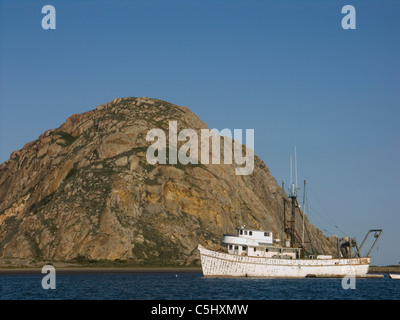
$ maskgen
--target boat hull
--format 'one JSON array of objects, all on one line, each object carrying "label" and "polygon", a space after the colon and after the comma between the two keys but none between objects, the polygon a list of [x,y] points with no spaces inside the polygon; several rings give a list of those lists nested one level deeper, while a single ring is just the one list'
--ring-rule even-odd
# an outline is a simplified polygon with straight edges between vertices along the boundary
[{"label": "boat hull", "polygon": [[355,276],[365,276],[369,270],[370,258],[331,259],[280,259],[252,257],[236,255],[209,250],[199,245],[203,275],[206,277],[255,277],[288,278],[302,278],[312,276],[330,276],[334,277],[354,275]]}]

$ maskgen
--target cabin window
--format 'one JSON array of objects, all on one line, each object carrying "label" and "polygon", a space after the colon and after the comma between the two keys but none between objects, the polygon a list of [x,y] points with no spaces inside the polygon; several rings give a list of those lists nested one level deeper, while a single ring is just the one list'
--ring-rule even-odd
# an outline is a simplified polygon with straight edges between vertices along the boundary
[{"label": "cabin window", "polygon": [[238,250],[238,246],[235,246],[235,250]]},{"label": "cabin window", "polygon": [[244,235],[247,235],[247,230],[245,230],[244,233]]},{"label": "cabin window", "polygon": [[240,230],[239,233],[241,236],[243,234],[243,230]]},{"label": "cabin window", "polygon": [[247,246],[242,246],[242,250],[245,251],[247,250]]},{"label": "cabin window", "polygon": [[269,232],[264,232],[264,236],[267,237],[269,237]]},{"label": "cabin window", "polygon": [[253,251],[256,252],[256,247],[255,248],[254,246]]},{"label": "cabin window", "polygon": [[265,252],[268,252],[270,250],[267,248],[266,247]]},{"label": "cabin window", "polygon": [[252,236],[252,231],[249,231],[249,235]]},{"label": "cabin window", "polygon": [[229,249],[231,250],[232,249],[232,245],[229,245]]}]

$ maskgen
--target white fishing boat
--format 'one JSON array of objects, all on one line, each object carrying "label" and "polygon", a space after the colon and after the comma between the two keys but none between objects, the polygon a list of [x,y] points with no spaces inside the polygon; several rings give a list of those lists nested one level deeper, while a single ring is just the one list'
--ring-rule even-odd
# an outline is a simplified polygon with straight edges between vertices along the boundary
[{"label": "white fishing boat", "polygon": [[400,274],[389,274],[389,277],[392,279],[400,279]]},{"label": "white fishing boat", "polygon": [[198,248],[200,252],[203,275],[207,277],[291,277],[299,278],[306,277],[339,277],[349,275],[353,275],[357,277],[365,276],[368,272],[371,258],[358,256],[350,258],[335,258],[329,255],[322,255],[302,257],[302,248],[298,248],[287,246],[281,246],[273,241],[273,235],[271,231],[259,231],[242,228],[237,228],[237,235],[224,235],[223,242],[226,246],[226,252],[222,252],[210,250],[201,245]]},{"label": "white fishing boat", "polygon": [[[205,277],[294,277],[298,278],[305,277],[341,277],[351,275],[362,277],[367,275],[371,259],[370,254],[382,232],[382,228],[369,230],[360,247],[355,238],[346,237],[338,239],[337,256],[310,254],[306,255],[304,238],[305,230],[304,217],[305,213],[301,211],[297,199],[297,166],[295,161],[296,175],[296,184],[292,183],[292,170],[290,176],[291,183],[290,202],[284,194],[284,184],[282,180],[282,195],[283,203],[281,239],[274,239],[272,231],[263,231],[255,230],[244,227],[238,227],[235,235],[228,234],[223,235],[222,243],[225,248],[223,252],[208,249],[201,245],[197,246],[200,252],[202,270]],[[361,252],[370,234],[374,235],[375,240],[366,254],[361,257]],[[303,231],[295,230],[296,212],[301,214],[303,225]],[[290,204],[291,215],[287,220],[285,208]],[[303,208],[305,208],[306,193],[305,192],[306,182],[304,182]]]}]

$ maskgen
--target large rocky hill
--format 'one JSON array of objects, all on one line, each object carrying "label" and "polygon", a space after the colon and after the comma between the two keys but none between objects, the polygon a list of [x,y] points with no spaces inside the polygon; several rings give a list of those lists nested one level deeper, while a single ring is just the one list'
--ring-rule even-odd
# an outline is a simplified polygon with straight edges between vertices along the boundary
[{"label": "large rocky hill", "polygon": [[[26,144],[22,149],[12,153],[9,160],[0,165],[0,258],[23,258],[32,261],[70,261],[74,259],[107,260],[127,260],[136,265],[190,265],[199,264],[198,243],[215,248],[219,246],[223,233],[235,233],[235,227],[243,225],[254,228],[274,231],[274,238],[279,238],[282,227],[282,190],[263,161],[255,156],[253,173],[249,175],[235,175],[236,164],[149,164],[146,158],[146,151],[152,143],[146,140],[146,133],[154,127],[168,131],[168,121],[173,120],[178,122],[178,129],[191,128],[197,131],[208,127],[189,109],[158,100],[146,98],[119,98],[98,107],[94,110],[69,117],[59,128],[46,131],[36,140]],[[331,253],[335,251],[335,239],[326,237],[306,220],[308,238],[320,253]],[[288,206],[285,214],[290,218],[290,211]],[[300,230],[300,218],[296,226]]]}]

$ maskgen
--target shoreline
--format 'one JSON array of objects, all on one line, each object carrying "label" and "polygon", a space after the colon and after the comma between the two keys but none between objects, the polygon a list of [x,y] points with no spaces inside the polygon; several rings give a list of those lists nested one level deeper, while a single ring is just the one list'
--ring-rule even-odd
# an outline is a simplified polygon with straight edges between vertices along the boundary
[{"label": "shoreline", "polygon": [[370,265],[368,274],[369,273],[373,274],[374,273],[400,273],[400,265],[398,266],[371,266]]},{"label": "shoreline", "polygon": [[[201,273],[202,271],[201,267],[59,267],[55,266],[56,274],[100,274],[102,273],[107,274],[114,273],[112,274],[135,273],[173,273],[177,274],[182,273]],[[34,274],[43,275],[41,272],[42,268],[32,267],[26,267],[24,268],[0,268],[0,275],[15,275]]]},{"label": "shoreline", "polygon": [[[201,267],[112,267],[98,266],[100,267],[92,266],[76,266],[60,267],[54,266],[57,274],[104,274],[149,273],[173,273],[177,274],[182,273],[202,273]],[[33,275],[31,274],[44,275],[41,273],[42,267],[14,267],[10,268],[4,267],[0,267],[0,275]],[[371,266],[368,274],[373,275],[377,273],[400,273],[400,266]]]}]

